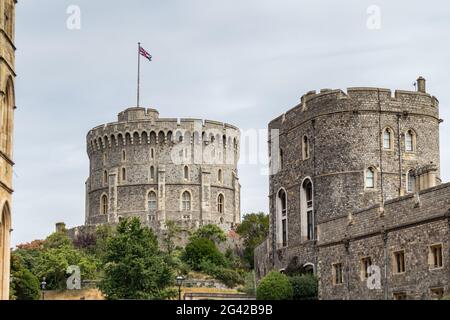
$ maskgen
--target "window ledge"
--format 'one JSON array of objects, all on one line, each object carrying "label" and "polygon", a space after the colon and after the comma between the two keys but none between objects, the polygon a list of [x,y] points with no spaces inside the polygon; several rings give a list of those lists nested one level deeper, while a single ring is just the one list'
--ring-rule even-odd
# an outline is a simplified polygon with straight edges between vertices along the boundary
[{"label": "window ledge", "polygon": [[429,271],[439,271],[444,269],[444,266],[440,266],[442,267],[431,267],[430,266]]}]

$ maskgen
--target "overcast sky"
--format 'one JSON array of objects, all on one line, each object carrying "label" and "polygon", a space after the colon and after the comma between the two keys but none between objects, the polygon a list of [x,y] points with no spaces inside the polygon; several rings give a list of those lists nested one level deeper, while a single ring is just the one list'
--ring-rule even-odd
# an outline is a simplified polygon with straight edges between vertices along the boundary
[{"label": "overcast sky", "polygon": [[[441,117],[446,120],[441,126],[441,164],[443,181],[450,179],[450,79],[449,75],[450,47],[450,5],[448,1],[321,1],[245,0],[241,1],[197,0],[129,0],[125,1],[87,0],[20,0],[17,6],[16,30],[17,60],[17,109],[15,115],[15,175],[14,180],[13,245],[43,237],[53,231],[55,222],[64,221],[70,227],[84,224],[84,186],[89,167],[85,144],[86,134],[92,127],[115,120],[118,112],[135,104],[136,78],[136,47],[139,40],[153,56],[153,63],[142,62],[142,105],[159,109],[161,117],[194,117],[228,122],[244,129],[265,129],[269,121],[297,104],[302,94],[322,88],[345,88],[355,86],[370,86],[394,89],[414,90],[413,83],[420,74],[427,79],[427,90],[440,99]],[[241,165],[240,170],[242,213],[268,209],[268,178],[260,173],[267,149],[261,140],[261,165]],[[77,4],[81,10],[81,30],[67,29],[67,7]],[[381,11],[380,27],[367,21],[371,16],[366,12],[371,5],[377,5]]]}]

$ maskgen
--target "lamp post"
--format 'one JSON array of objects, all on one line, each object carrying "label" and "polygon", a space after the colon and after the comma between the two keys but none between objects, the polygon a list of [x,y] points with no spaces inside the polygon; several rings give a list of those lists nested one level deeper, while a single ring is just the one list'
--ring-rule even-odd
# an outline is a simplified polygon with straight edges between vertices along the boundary
[{"label": "lamp post", "polygon": [[45,276],[40,284],[41,289],[42,293],[42,300],[45,300],[45,295],[46,283],[47,285],[46,280],[46,279]]},{"label": "lamp post", "polygon": [[183,283],[183,282],[185,279],[182,275],[176,277],[176,282],[178,286],[179,296],[179,300],[181,300],[181,287]]}]

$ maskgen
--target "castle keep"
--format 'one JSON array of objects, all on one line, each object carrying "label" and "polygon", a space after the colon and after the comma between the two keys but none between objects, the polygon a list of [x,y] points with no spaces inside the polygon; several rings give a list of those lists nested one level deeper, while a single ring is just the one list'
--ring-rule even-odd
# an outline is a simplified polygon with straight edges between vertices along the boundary
[{"label": "castle keep", "polygon": [[5,300],[9,299],[10,268],[10,245],[11,219],[12,182],[13,164],[13,124],[15,104],[15,92],[14,88],[15,76],[15,47],[14,43],[15,31],[15,10],[16,0],[2,0],[0,4],[0,300]]},{"label": "castle keep", "polygon": [[[390,90],[377,88],[350,88],[346,91],[325,89],[318,92],[312,91],[303,96],[297,106],[269,123],[269,145],[271,164],[270,189],[270,233],[268,239],[256,249],[254,260],[259,278],[272,269],[281,270],[294,265],[318,274],[320,299],[429,299],[438,297],[448,290],[449,274],[450,184],[441,184],[439,146],[439,104],[437,99],[427,93],[425,79],[418,78],[416,92],[396,90],[393,95]],[[369,285],[369,278],[375,285]]]},{"label": "castle keep", "polygon": [[86,183],[86,225],[111,224],[117,223],[121,217],[139,217],[143,223],[158,231],[164,229],[167,221],[174,221],[186,228],[196,228],[205,224],[217,224],[227,231],[240,221],[240,187],[237,169],[237,164],[239,157],[239,130],[234,126],[214,121],[193,119],[172,119],[160,118],[157,110],[134,107],[127,109],[118,115],[118,122],[101,125],[88,132],[87,139],[87,150],[90,161],[90,175]]}]

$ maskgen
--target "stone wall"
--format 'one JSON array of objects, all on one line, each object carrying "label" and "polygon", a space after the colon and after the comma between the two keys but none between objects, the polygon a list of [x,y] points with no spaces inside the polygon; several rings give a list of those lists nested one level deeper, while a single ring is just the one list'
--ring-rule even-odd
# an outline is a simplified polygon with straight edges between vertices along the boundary
[{"label": "stone wall", "polygon": [[[430,299],[434,297],[430,290],[440,288],[445,292],[449,291],[450,273],[449,247],[450,231],[450,184],[444,184],[421,192],[417,195],[409,195],[389,201],[385,204],[382,215],[378,206],[357,212],[352,216],[348,218],[343,217],[320,224],[320,240],[318,244],[318,252],[320,283],[320,293],[322,299],[392,299],[395,292],[404,292],[409,299]],[[373,264],[379,266],[381,270],[381,289],[370,290],[367,284],[367,280],[361,276],[363,269],[360,260],[369,256]],[[430,245],[442,244],[443,266],[438,268],[429,265]],[[401,274],[395,274],[394,270],[393,253],[404,249],[405,255],[405,272]],[[344,283],[340,285],[332,285],[332,265],[336,263],[342,263],[344,267]]]},{"label": "stone wall", "polygon": [[13,167],[13,138],[15,99],[15,91],[14,87],[15,81],[15,47],[14,43],[15,39],[15,0],[2,0],[0,3],[0,300],[5,300],[9,299],[10,270],[10,235],[12,228],[12,221],[11,216],[13,185],[12,187]]}]

